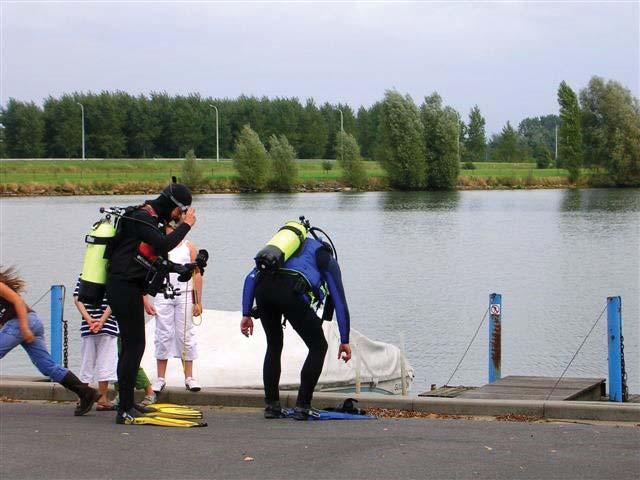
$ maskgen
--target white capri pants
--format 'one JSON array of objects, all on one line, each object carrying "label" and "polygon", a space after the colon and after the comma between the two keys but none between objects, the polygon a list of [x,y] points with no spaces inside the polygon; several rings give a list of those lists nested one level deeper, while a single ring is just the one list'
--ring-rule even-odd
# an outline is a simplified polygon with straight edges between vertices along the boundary
[{"label": "white capri pants", "polygon": [[81,382],[90,384],[103,381],[113,382],[117,382],[117,364],[118,360],[117,337],[109,334],[98,334],[85,336],[81,338],[81,358],[80,378]]},{"label": "white capri pants", "polygon": [[155,302],[156,314],[155,351],[156,359],[165,360],[172,357],[182,359],[183,348],[185,351],[185,360],[190,361],[197,358],[197,352],[192,320],[193,314],[193,306],[191,295],[183,293],[173,299],[157,298]]}]

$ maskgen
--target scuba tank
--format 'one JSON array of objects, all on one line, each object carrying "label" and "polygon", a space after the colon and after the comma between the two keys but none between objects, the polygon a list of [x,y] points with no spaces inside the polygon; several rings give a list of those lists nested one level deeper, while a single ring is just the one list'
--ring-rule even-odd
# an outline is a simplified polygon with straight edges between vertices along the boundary
[{"label": "scuba tank", "polygon": [[116,234],[116,222],[112,222],[110,214],[106,216],[94,224],[85,238],[87,245],[84,258],[82,272],[79,285],[78,298],[81,302],[91,304],[100,304],[104,297],[107,272],[107,258],[105,258],[105,254],[107,246],[110,240],[114,238]]},{"label": "scuba tank", "polygon": [[307,221],[305,222],[304,217],[300,217],[300,221],[289,221],[274,235],[264,248],[259,251],[255,257],[256,266],[259,271],[268,272],[274,272],[282,267],[286,261],[298,251],[303,244],[305,240],[310,228]]}]

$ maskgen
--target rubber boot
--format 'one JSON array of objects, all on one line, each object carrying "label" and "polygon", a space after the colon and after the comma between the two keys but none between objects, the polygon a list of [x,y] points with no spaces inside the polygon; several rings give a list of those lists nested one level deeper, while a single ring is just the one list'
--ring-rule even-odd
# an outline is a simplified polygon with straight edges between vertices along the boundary
[{"label": "rubber boot", "polygon": [[293,413],[292,418],[296,419],[294,420],[305,421],[311,419],[320,419],[320,411],[311,407],[310,405],[295,405]]},{"label": "rubber boot", "polygon": [[286,412],[283,410],[279,401],[273,401],[275,402],[268,401],[265,406],[264,413],[264,418],[269,419],[275,419],[286,418]]},{"label": "rubber boot", "polygon": [[96,401],[99,399],[100,395],[98,391],[87,384],[82,382],[70,371],[69,371],[62,380],[60,384],[77,395],[79,398],[79,402],[74,411],[74,416],[81,416],[90,411]]}]

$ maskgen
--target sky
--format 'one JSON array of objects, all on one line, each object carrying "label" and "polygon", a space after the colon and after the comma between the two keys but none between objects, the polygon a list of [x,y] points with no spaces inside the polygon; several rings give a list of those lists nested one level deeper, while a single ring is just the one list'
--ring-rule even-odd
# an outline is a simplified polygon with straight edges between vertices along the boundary
[{"label": "sky", "polygon": [[0,1],[0,102],[4,106],[10,97],[41,104],[46,97],[76,91],[120,90],[135,94],[165,91],[171,94],[199,93],[203,96],[234,98],[242,94],[255,96],[313,98],[318,102],[347,103],[356,110],[361,105],[369,106],[382,98],[387,88],[411,95],[418,104],[435,90],[465,117],[476,103],[487,120],[487,133],[498,132],[508,120],[517,125],[522,118],[558,112],[556,94],[559,83],[564,79],[576,92],[585,87],[593,74],[621,82],[638,98],[640,85],[640,2],[396,2],[240,2],[63,2]]}]

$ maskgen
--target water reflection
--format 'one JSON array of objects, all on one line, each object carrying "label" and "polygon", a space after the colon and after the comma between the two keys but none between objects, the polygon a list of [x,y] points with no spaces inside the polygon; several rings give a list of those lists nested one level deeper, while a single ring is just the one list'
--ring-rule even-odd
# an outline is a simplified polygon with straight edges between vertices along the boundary
[{"label": "water reflection", "polygon": [[586,190],[576,189],[568,189],[562,191],[563,195],[561,206],[562,211],[570,212],[575,211],[587,212],[592,211],[627,212],[640,211],[640,195],[637,195],[640,189],[590,189]]},{"label": "water reflection", "polygon": [[429,192],[388,192],[382,198],[382,207],[386,210],[390,211],[413,210],[456,210],[458,206],[462,192],[456,191],[431,191]]}]

